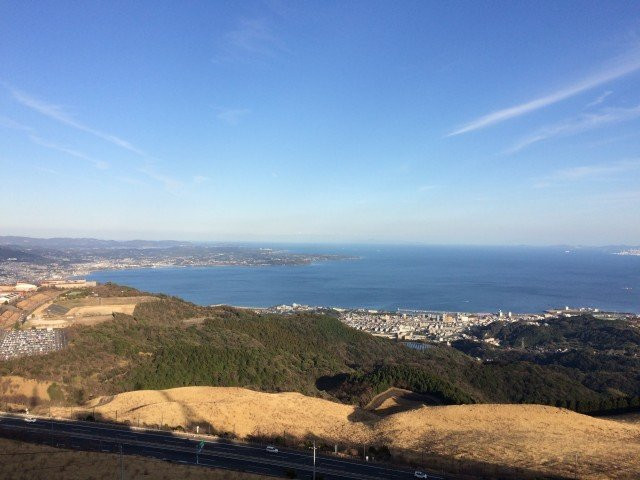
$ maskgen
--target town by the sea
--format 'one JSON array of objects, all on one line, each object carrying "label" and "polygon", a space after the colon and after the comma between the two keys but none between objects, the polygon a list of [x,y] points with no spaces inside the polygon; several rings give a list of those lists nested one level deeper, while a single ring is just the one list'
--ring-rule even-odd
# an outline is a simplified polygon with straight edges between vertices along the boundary
[{"label": "town by the sea", "polygon": [[134,287],[144,291],[174,295],[201,305],[222,304],[252,307],[265,307],[295,303],[316,306],[377,309],[381,310],[412,309],[435,311],[479,312],[511,311],[516,312],[537,312],[565,306],[586,307],[623,312],[640,312],[640,256],[611,254],[597,249],[557,247],[347,246],[323,245],[277,245],[292,252],[334,254],[353,258],[290,266],[237,266],[148,268],[94,272],[87,278],[101,282],[113,282]]}]

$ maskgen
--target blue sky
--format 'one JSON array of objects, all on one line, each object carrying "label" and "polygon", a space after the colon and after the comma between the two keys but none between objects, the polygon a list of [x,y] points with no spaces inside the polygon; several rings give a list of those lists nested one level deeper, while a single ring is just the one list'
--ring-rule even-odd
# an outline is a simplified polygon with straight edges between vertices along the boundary
[{"label": "blue sky", "polygon": [[0,6],[0,173],[3,203],[0,215],[0,234],[160,239],[479,244],[640,244],[640,2],[371,2],[21,2],[1,1]]}]

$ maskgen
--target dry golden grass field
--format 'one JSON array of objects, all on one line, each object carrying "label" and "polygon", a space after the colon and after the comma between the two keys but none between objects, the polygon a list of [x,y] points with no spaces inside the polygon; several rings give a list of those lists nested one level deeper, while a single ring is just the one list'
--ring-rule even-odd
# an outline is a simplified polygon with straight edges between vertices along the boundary
[{"label": "dry golden grass field", "polygon": [[[2,452],[0,459],[0,478],[15,480],[32,480],[36,479],[57,480],[109,480],[120,478],[119,455],[113,454],[68,450],[0,438],[0,448]],[[151,459],[133,456],[123,456],[124,477],[128,480],[171,480],[175,479],[196,480],[258,480],[268,477],[216,469],[206,469],[193,466],[179,465]]]},{"label": "dry golden grass field", "polygon": [[[383,416],[354,407],[296,393],[262,393],[240,388],[204,387],[185,387],[161,391],[137,391],[92,400],[87,406],[88,412],[95,407],[96,416],[114,421],[117,412],[118,420],[142,425],[155,426],[161,423],[174,428],[180,427],[193,431],[198,424],[204,432],[210,427],[219,432],[232,432],[243,439],[251,436],[274,437],[285,435],[302,438],[311,435],[342,446],[357,448],[363,444],[388,446],[392,452],[408,458],[418,459],[425,453],[433,457],[453,459],[461,464],[507,465],[512,468],[549,475],[588,479],[637,479],[640,471],[640,425],[592,417],[553,407],[533,405],[496,405],[428,406]],[[54,408],[54,415],[71,416],[75,413],[67,408]]]},{"label": "dry golden grass field", "polygon": [[3,406],[7,405],[13,408],[32,408],[42,404],[47,404],[50,400],[47,390],[51,384],[51,382],[26,379],[18,376],[2,376],[0,379],[0,401]]}]

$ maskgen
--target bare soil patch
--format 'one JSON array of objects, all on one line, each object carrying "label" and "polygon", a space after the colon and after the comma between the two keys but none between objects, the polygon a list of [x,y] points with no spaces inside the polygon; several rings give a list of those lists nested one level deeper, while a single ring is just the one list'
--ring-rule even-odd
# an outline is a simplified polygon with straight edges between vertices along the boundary
[{"label": "bare soil patch", "polygon": [[365,407],[365,409],[384,416],[420,408],[425,405],[438,405],[442,403],[436,398],[432,396],[419,394],[408,390],[392,387],[375,396]]},{"label": "bare soil patch", "polygon": [[144,302],[156,301],[158,297],[146,296],[131,296],[129,297],[86,297],[75,299],[68,299],[44,304],[35,311],[27,326],[33,326],[37,328],[44,328],[48,327],[61,328],[74,324],[93,325],[111,319],[114,313],[120,313],[132,315],[137,305]]}]

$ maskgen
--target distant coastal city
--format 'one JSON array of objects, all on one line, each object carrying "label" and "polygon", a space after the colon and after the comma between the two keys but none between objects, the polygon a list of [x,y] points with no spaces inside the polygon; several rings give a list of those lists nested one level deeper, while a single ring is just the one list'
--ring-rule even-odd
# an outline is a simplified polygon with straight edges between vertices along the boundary
[{"label": "distant coastal city", "polygon": [[[587,314],[599,319],[608,320],[625,320],[633,322],[640,322],[640,316],[634,313],[616,312],[607,312],[587,307],[571,308],[567,306],[538,313],[491,312],[483,313],[461,312],[448,312],[400,309],[394,312],[381,311],[373,309],[353,309],[316,307],[295,304],[291,305],[282,305],[266,309],[256,309],[256,311],[267,311],[273,313],[291,313],[309,311],[320,313],[330,311],[337,313],[342,322],[351,327],[378,336],[404,342],[410,347],[423,348],[424,343],[437,342],[450,343],[457,340],[477,338],[471,332],[474,327],[483,326],[499,321],[506,322],[524,322],[541,325],[549,318],[572,317]],[[499,342],[494,339],[486,339],[487,342],[499,346]]]}]

